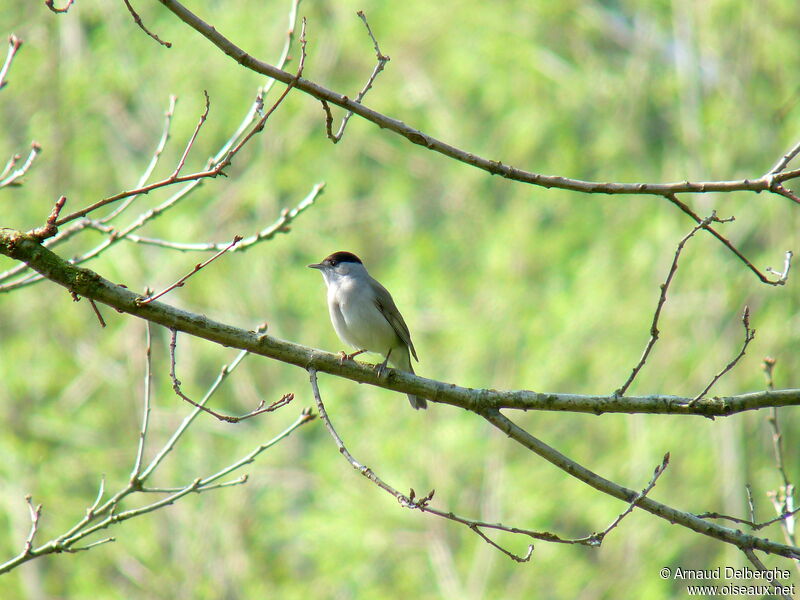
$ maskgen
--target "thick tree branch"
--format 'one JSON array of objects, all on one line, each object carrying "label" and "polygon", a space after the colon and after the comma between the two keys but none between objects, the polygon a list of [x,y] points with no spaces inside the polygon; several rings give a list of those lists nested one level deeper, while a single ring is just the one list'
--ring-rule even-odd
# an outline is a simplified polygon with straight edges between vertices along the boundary
[{"label": "thick tree branch", "polygon": [[380,377],[371,366],[351,361],[342,362],[339,355],[296,344],[229,325],[158,302],[142,305],[138,300],[140,295],[124,287],[112,283],[91,270],[74,266],[37,242],[25,233],[9,229],[0,229],[0,254],[25,262],[45,277],[79,295],[108,305],[119,311],[226,346],[238,348],[304,368],[310,368],[352,380],[400,392],[416,394],[433,401],[460,407],[476,412],[501,408],[592,413],[634,413],[708,416],[726,416],[745,411],[769,407],[800,405],[800,389],[753,392],[732,396],[703,399],[693,406],[688,405],[694,398],[662,395],[622,397],[610,395],[587,395],[544,393],[527,390],[505,391],[466,388],[392,369]]}]

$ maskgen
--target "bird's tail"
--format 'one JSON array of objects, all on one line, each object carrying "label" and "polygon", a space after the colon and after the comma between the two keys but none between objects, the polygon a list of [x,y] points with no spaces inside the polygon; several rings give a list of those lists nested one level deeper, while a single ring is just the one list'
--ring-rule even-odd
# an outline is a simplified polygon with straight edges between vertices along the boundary
[{"label": "bird's tail", "polygon": [[[408,347],[404,347],[405,352],[398,352],[397,360],[392,360],[396,368],[415,374],[411,362]],[[411,394],[406,395],[412,407],[417,410],[427,408],[427,402],[424,398]],[[392,355],[391,359],[394,359],[394,355]]]}]

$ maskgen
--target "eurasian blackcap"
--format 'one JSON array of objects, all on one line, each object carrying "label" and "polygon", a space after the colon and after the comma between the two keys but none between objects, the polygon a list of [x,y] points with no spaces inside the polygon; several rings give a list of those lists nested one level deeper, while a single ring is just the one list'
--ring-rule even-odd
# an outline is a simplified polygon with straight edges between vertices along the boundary
[{"label": "eurasian blackcap", "polygon": [[[396,368],[413,373],[410,356],[418,360],[408,328],[388,291],[368,273],[361,260],[350,252],[341,251],[331,254],[320,263],[307,266],[320,270],[326,283],[328,307],[334,329],[343,342],[357,349],[349,358],[366,351],[374,352],[386,356],[380,370],[389,362]],[[408,398],[413,409],[427,408],[426,399],[409,394]]]}]

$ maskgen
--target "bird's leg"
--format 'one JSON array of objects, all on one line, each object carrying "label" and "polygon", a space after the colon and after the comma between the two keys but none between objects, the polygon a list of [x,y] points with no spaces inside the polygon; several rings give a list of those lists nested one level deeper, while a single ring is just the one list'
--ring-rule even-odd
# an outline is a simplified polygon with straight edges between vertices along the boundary
[{"label": "bird's leg", "polygon": [[386,369],[391,353],[391,348],[389,350],[384,361],[376,366],[376,371],[379,377],[384,377]]},{"label": "bird's leg", "polygon": [[340,364],[343,364],[345,360],[353,360],[357,356],[367,351],[365,349],[361,349],[351,354],[347,354],[343,351],[339,351]]}]

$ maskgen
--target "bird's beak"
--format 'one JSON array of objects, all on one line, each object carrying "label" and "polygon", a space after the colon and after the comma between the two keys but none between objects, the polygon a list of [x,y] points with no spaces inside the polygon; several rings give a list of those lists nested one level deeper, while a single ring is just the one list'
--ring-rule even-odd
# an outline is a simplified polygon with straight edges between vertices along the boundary
[{"label": "bird's beak", "polygon": [[312,264],[308,265],[307,264],[308,268],[320,269],[321,271],[324,267],[324,265],[320,263],[316,264]]}]

